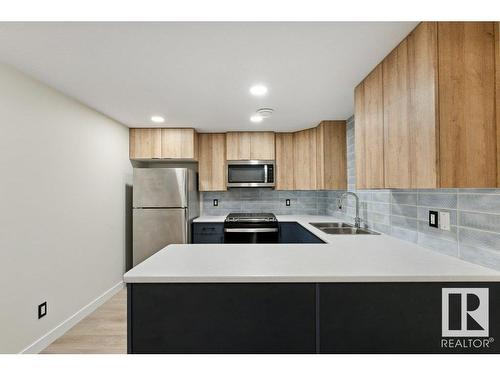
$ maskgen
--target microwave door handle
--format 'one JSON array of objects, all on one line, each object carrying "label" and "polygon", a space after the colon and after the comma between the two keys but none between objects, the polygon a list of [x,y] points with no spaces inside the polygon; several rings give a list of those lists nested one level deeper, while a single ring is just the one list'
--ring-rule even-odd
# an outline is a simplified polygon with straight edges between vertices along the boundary
[{"label": "microwave door handle", "polygon": [[268,181],[268,166],[266,163],[264,166],[264,183],[267,183]]}]

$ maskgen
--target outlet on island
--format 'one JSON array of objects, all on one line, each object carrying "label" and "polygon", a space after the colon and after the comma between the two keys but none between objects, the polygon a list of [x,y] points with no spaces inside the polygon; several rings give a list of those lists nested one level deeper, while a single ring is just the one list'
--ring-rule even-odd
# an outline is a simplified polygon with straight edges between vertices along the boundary
[{"label": "outlet on island", "polygon": [[286,199],[285,201],[285,205],[288,206],[290,206],[291,205],[290,200],[291,199]]}]

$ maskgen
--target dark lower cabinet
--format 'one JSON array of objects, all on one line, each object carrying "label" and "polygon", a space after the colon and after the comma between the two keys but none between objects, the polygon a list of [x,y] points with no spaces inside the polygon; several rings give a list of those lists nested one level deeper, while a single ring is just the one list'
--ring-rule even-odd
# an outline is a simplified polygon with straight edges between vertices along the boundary
[{"label": "dark lower cabinet", "polygon": [[[500,353],[500,312],[500,283],[485,283],[396,282],[388,283],[237,283],[180,284],[162,283],[128,285],[128,353],[134,353],[454,353]],[[451,335],[445,329],[453,330]]]},{"label": "dark lower cabinet", "polygon": [[[496,283],[446,283],[430,282],[424,283],[414,282],[412,283],[335,283],[319,284],[319,309],[320,313],[319,330],[320,353],[409,353],[500,353],[500,345],[494,342],[500,339],[500,285]],[[459,303],[449,307],[449,314],[461,317],[468,309],[471,317],[480,303],[487,307],[487,319],[489,331],[486,337],[479,337],[480,329],[463,337],[442,337],[443,319],[442,309],[443,301],[443,288],[461,289],[450,293],[459,297]],[[480,301],[469,295],[475,293],[468,288],[486,288],[488,297]],[[463,304],[460,297],[458,293],[464,293]]]},{"label": "dark lower cabinet", "polygon": [[283,283],[241,284],[129,284],[129,333],[128,352],[133,353],[316,353],[315,319],[315,284],[289,284]]},{"label": "dark lower cabinet", "polygon": [[325,242],[310,232],[297,222],[279,222],[279,230],[280,234],[279,241],[281,243],[325,243]]},{"label": "dark lower cabinet", "polygon": [[[279,243],[323,243],[325,242],[296,222],[279,222]],[[192,243],[198,244],[219,243],[224,243],[224,223],[206,223],[199,222],[193,223],[192,238]]]},{"label": "dark lower cabinet", "polygon": [[222,243],[224,243],[224,231],[223,233],[224,223],[192,223],[192,243],[197,244]]}]

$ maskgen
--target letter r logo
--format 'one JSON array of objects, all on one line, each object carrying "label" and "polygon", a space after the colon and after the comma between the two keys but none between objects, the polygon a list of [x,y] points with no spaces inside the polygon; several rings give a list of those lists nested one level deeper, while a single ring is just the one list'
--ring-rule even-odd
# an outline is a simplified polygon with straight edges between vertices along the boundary
[{"label": "letter r logo", "polygon": [[442,288],[442,337],[489,337],[489,288]]}]

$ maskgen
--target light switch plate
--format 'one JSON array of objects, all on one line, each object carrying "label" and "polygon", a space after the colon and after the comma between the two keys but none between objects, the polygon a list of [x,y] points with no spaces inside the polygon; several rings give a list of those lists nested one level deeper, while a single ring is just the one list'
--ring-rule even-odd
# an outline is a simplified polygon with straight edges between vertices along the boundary
[{"label": "light switch plate", "polygon": [[451,230],[450,223],[450,214],[451,213],[443,211],[445,212],[439,212],[439,228],[442,230],[450,231]]}]

